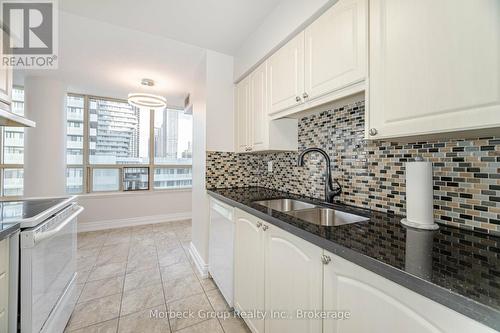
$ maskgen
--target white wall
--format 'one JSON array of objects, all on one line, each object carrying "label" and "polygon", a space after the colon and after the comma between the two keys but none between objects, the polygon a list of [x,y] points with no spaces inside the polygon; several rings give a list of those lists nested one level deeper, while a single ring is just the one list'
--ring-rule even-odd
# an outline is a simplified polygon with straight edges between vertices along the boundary
[{"label": "white wall", "polygon": [[207,60],[206,77],[207,81],[206,90],[208,115],[206,121],[206,150],[211,151],[234,151],[234,85],[233,81],[234,57],[212,51],[207,51]]},{"label": "white wall", "polygon": [[192,246],[204,262],[206,263],[208,259],[208,201],[206,197],[205,184],[206,152],[206,73],[207,75],[206,64],[207,58],[206,53],[196,70],[193,80],[194,84],[191,95],[193,103],[193,155],[192,184],[193,188],[192,193]]},{"label": "white wall", "polygon": [[269,14],[256,31],[251,34],[242,44],[238,49],[235,56],[234,80],[237,81],[242,78],[260,62],[276,50],[294,35],[301,30],[332,5],[339,0],[288,0],[282,2]]},{"label": "white wall", "polygon": [[193,79],[195,85],[192,90],[193,106],[193,177],[192,210],[192,242],[191,251],[201,270],[208,262],[209,209],[208,198],[205,184],[206,150],[229,151],[234,151],[234,88],[232,81],[233,58],[229,56],[213,51],[208,51],[200,64]]},{"label": "white wall", "polygon": [[78,227],[78,231],[84,231],[104,229],[134,225],[163,222],[186,219],[191,218],[191,189],[185,190],[174,190],[170,191],[96,194],[80,195],[77,202],[85,208],[84,212],[79,216]]},{"label": "white wall", "polygon": [[24,197],[37,197],[60,196],[65,194],[66,172],[66,111],[65,107],[66,95],[66,87],[64,83],[56,79],[44,77],[27,77],[25,81],[25,114],[27,118],[36,121],[36,128],[30,128],[26,129],[24,172]]}]

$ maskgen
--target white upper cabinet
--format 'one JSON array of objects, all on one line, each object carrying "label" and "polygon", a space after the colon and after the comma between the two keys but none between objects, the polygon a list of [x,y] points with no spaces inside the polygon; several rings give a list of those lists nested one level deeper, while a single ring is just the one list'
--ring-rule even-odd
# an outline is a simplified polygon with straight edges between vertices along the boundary
[{"label": "white upper cabinet", "polygon": [[251,134],[251,142],[254,150],[259,150],[265,149],[268,143],[268,139],[266,137],[269,125],[269,121],[267,111],[267,63],[265,63],[260,66],[250,75],[251,97],[251,126],[250,130]]},{"label": "white upper cabinet", "polygon": [[367,125],[367,137],[374,139],[400,137],[499,127],[500,123],[500,0],[467,1],[445,0],[370,0],[370,80]]},{"label": "white upper cabinet", "polygon": [[304,92],[304,33],[301,32],[268,59],[269,75],[268,81],[269,93],[269,113],[273,114],[297,105],[302,102],[302,96]]},{"label": "white upper cabinet", "polygon": [[306,95],[302,96],[310,100],[338,90],[365,80],[367,68],[367,0],[341,0],[305,29],[305,89]]},{"label": "white upper cabinet", "polygon": [[236,152],[243,152],[276,151],[292,151],[297,150],[298,140],[298,123],[297,119],[285,119],[271,120],[268,114],[268,98],[269,94],[267,76],[268,78],[268,63],[264,62],[246,78],[237,84],[236,89],[236,115],[237,143]]},{"label": "white upper cabinet", "polygon": [[244,78],[236,87],[236,127],[237,131],[236,136],[237,140],[236,147],[237,151],[248,151],[248,147],[250,146],[250,102],[250,78]]},{"label": "white upper cabinet", "polygon": [[356,333],[363,332],[378,333],[397,332],[420,333],[491,333],[495,331],[448,308],[380,276],[337,256],[324,251],[331,258],[331,262],[324,266],[324,311],[345,310],[350,311],[350,318],[346,320],[325,319],[323,332],[334,333]]},{"label": "white upper cabinet", "polygon": [[12,68],[0,68],[0,108],[9,111],[11,110],[12,96]]}]

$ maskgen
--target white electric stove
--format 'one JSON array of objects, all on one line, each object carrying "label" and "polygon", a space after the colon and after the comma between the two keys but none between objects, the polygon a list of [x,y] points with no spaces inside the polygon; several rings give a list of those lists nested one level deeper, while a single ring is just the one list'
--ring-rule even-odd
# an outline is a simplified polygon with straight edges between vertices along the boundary
[{"label": "white electric stove", "polygon": [[20,333],[62,333],[71,314],[77,299],[75,284],[76,279],[77,217],[84,209],[76,204],[76,197],[39,199],[0,202],[0,219],[4,222],[13,221],[21,223],[20,244],[20,272],[19,276],[20,298]]}]

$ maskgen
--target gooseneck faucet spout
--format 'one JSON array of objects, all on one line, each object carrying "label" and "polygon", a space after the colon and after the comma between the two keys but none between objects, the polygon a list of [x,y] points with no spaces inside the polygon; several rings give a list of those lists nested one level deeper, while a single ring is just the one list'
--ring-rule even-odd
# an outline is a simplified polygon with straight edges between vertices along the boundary
[{"label": "gooseneck faucet spout", "polygon": [[304,164],[304,157],[309,153],[315,152],[320,154],[324,157],[326,164],[326,169],[325,192],[325,201],[329,203],[333,203],[334,197],[340,195],[342,192],[342,187],[336,179],[335,181],[338,187],[335,189],[333,188],[331,176],[331,162],[329,157],[327,153],[323,149],[317,148],[308,148],[301,152],[298,158],[297,165],[301,168]]}]

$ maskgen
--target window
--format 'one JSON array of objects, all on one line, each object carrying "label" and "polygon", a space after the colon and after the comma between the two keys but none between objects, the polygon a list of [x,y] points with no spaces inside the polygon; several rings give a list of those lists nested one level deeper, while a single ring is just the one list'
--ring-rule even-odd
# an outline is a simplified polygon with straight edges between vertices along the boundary
[{"label": "window", "polygon": [[[23,182],[24,176],[23,172],[24,154],[24,128],[12,127],[0,127],[0,146],[1,150],[0,159],[0,170],[1,174],[0,181],[1,185],[0,190],[2,196],[19,196],[23,195]],[[18,87],[14,87],[12,93],[12,112],[20,115],[24,115],[24,90]]]},{"label": "window", "polygon": [[79,95],[68,95],[67,119],[67,193],[74,193],[121,191],[157,190],[191,187],[192,141],[192,116],[175,109],[156,110],[140,109],[130,106],[126,101],[99,97]]}]

